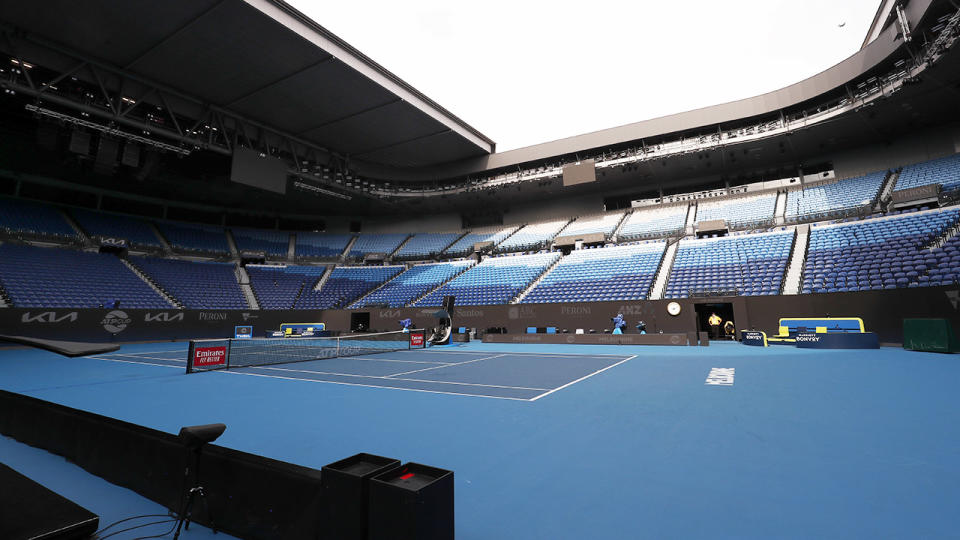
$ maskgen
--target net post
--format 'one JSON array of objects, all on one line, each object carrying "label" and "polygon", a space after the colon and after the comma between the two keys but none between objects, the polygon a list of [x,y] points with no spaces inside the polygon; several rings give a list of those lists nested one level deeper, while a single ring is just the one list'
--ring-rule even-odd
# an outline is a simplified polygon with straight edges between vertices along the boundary
[{"label": "net post", "polygon": [[186,364],[186,373],[189,374],[193,373],[193,361],[195,354],[195,347],[196,343],[195,340],[190,340],[188,350],[188,356]]},{"label": "net post", "polygon": [[225,369],[230,369],[230,364],[232,344],[233,339],[229,338],[227,340],[226,356],[225,363]]}]

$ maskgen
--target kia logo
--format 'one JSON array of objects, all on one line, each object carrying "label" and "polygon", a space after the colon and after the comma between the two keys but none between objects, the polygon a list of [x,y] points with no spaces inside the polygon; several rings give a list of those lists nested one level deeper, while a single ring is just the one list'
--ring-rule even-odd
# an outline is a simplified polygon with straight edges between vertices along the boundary
[{"label": "kia logo", "polygon": [[50,312],[43,312],[33,315],[29,312],[24,313],[21,317],[21,321],[24,323],[58,323],[64,321],[75,322],[78,318],[78,312],[70,312],[59,317],[56,312]]}]

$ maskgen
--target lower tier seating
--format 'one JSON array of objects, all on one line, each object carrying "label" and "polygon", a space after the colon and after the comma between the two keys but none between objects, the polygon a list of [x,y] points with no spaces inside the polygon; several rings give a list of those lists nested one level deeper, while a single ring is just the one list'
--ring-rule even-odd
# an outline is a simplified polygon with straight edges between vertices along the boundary
[{"label": "lower tier seating", "polygon": [[326,270],[326,266],[271,266],[247,265],[245,268],[250,279],[250,283],[261,309],[292,309],[295,305],[297,300],[304,290],[311,290]]},{"label": "lower tier seating", "polygon": [[46,307],[93,308],[111,306],[118,300],[121,308],[142,308],[151,309],[172,307],[165,299],[113,255],[54,248],[43,248],[23,245],[3,244],[0,248],[0,283],[16,307]]},{"label": "lower tier seating", "polygon": [[319,290],[305,290],[297,300],[296,305],[297,309],[317,309],[344,308],[361,296],[395,276],[405,268],[401,266],[361,266],[359,267],[336,267]]},{"label": "lower tier seating", "polygon": [[130,257],[130,261],[153,280],[158,286],[178,300],[187,308],[196,309],[248,309],[249,307],[238,284],[232,263],[206,262],[197,262],[184,260],[143,257]]},{"label": "lower tier seating", "polygon": [[441,263],[417,265],[407,270],[381,288],[366,296],[360,301],[349,307],[354,308],[361,308],[365,306],[380,304],[386,304],[390,307],[401,307],[438,286],[447,280],[471,266],[475,262],[471,260],[458,260]]},{"label": "lower tier seating", "polygon": [[663,255],[666,244],[662,241],[649,243],[576,250],[562,259],[524,299],[522,303],[549,303],[644,299],[648,296],[652,282]]},{"label": "lower tier seating", "polygon": [[453,295],[457,297],[456,301],[457,305],[486,305],[507,303],[518,295],[561,256],[561,252],[542,252],[528,255],[489,257],[415,303],[416,306],[440,306],[444,296]]},{"label": "lower tier seating", "polygon": [[719,294],[754,295],[775,295],[780,293],[785,270],[792,248],[795,230],[753,234],[704,239],[685,239],[680,241],[675,259],[670,273],[665,296],[669,298],[686,298],[691,296]]}]

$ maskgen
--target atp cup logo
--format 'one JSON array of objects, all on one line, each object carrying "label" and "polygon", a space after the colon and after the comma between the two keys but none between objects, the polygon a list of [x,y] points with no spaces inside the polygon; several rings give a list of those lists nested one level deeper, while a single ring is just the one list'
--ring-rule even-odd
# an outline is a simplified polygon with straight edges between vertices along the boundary
[{"label": "atp cup logo", "polygon": [[123,311],[115,310],[108,313],[101,322],[104,329],[113,334],[121,333],[131,322],[131,318]]}]

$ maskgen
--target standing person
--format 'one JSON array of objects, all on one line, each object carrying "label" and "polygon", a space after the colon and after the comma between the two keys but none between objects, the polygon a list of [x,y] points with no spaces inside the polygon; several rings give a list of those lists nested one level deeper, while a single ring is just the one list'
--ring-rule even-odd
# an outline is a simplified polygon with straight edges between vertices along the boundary
[{"label": "standing person", "polygon": [[708,323],[711,329],[711,339],[718,339],[720,327],[722,320],[716,313],[712,313],[708,319]]}]

